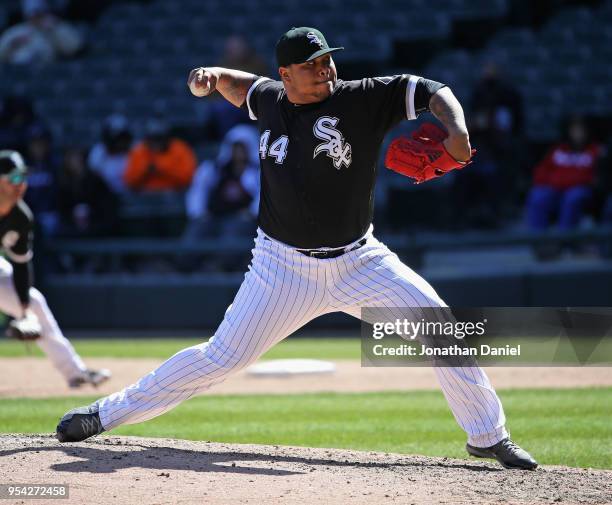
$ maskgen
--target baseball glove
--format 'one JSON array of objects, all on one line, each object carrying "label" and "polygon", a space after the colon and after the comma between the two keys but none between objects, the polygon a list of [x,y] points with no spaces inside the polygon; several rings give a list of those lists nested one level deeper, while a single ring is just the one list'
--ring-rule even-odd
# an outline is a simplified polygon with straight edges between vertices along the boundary
[{"label": "baseball glove", "polygon": [[[444,130],[431,123],[424,123],[412,134],[412,138],[400,137],[393,140],[389,146],[385,158],[385,165],[390,169],[403,175],[413,178],[417,184],[439,177],[454,169],[460,169],[471,163],[471,159],[465,162],[455,160],[448,152],[442,142],[448,135]],[[471,155],[477,151],[473,149]]]},{"label": "baseball glove", "polygon": [[7,337],[23,341],[34,341],[41,337],[41,326],[35,314],[28,310],[23,318],[13,320],[9,324],[6,330]]}]

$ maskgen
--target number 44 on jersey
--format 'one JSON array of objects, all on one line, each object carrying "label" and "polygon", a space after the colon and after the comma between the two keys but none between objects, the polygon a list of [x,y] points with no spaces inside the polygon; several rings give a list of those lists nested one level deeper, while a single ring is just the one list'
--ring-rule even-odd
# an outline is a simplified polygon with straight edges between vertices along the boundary
[{"label": "number 44 on jersey", "polygon": [[259,151],[261,160],[266,159],[266,157],[271,157],[275,159],[275,163],[282,164],[285,158],[286,158],[289,139],[286,135],[283,135],[278,138],[268,147],[271,131],[266,129],[262,134],[260,138]]}]

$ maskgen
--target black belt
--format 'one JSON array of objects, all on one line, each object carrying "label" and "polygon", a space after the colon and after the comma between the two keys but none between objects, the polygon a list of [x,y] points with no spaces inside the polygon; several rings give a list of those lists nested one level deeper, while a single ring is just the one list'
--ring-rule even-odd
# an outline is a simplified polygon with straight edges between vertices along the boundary
[{"label": "black belt", "polygon": [[323,250],[309,250],[297,249],[295,250],[307,256],[319,259],[329,259],[338,257],[350,251],[356,250],[360,248],[365,244],[367,240],[366,238],[362,238],[360,241],[350,246],[335,249]]}]

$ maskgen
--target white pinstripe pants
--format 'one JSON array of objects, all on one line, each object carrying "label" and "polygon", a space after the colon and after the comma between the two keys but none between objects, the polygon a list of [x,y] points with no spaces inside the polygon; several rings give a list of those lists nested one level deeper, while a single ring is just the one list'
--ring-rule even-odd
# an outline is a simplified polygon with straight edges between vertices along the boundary
[{"label": "white pinstripe pants", "polygon": [[[230,375],[251,364],[270,348],[311,320],[325,313],[342,311],[359,318],[361,307],[437,307],[445,305],[428,283],[399,260],[397,256],[369,233],[365,246],[332,259],[310,258],[281,243],[269,239],[258,229],[252,262],[232,305],[228,309],[220,326],[208,342],[182,350],[133,385],[98,401],[101,421],[106,430],[125,424],[139,423],[162,414],[189,398],[223,381]],[[486,447],[496,443],[507,435],[503,408],[484,371],[477,367],[462,368],[442,367],[435,370],[447,401],[459,425],[465,430],[472,445]]]}]

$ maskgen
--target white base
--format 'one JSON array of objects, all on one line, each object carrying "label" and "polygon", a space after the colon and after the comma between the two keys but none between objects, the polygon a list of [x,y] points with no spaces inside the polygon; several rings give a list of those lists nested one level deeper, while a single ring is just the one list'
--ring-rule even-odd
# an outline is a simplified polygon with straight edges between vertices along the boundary
[{"label": "white base", "polygon": [[333,373],[337,370],[334,363],[326,361],[309,359],[278,359],[259,362],[247,368],[247,373],[251,375],[260,376],[288,376],[302,374],[314,374]]}]

